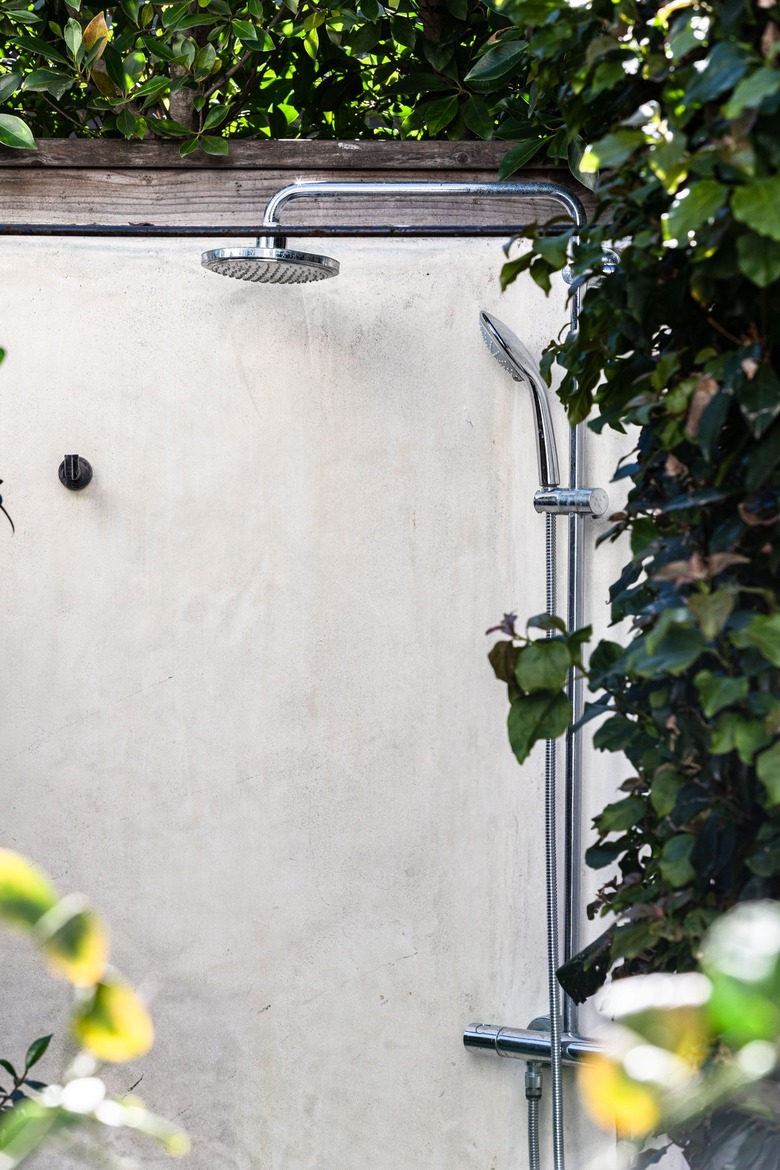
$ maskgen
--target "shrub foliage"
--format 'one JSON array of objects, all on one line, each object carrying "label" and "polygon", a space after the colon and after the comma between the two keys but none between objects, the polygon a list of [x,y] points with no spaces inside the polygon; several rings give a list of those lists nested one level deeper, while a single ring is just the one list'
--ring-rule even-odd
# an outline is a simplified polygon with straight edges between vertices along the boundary
[{"label": "shrub foliage", "polygon": [[[523,65],[539,106],[558,109],[570,137],[591,143],[581,166],[599,172],[599,222],[574,249],[574,272],[581,282],[597,273],[608,240],[621,243],[620,270],[586,293],[577,340],[549,346],[544,361],[563,366],[562,397],[574,423],[595,410],[594,430],[610,427],[637,435],[636,449],[617,474],[631,481],[627,508],[615,517],[611,535],[628,534],[632,556],[611,592],[613,618],[631,624],[631,637],[599,643],[589,661],[589,683],[600,695],[587,714],[609,713],[595,734],[597,748],[625,753],[631,766],[620,796],[596,818],[597,840],[586,856],[591,867],[613,867],[590,914],[617,913],[618,923],[561,975],[565,986],[578,999],[592,992],[612,965],[618,973],[691,968],[707,924],[736,901],[780,895],[780,605],[778,601],[780,494],[780,174],[779,6],[772,0],[653,3],[607,0],[569,7],[551,0],[510,0],[500,8],[523,30],[529,46]],[[527,268],[543,286],[565,260],[558,241],[538,240],[531,254],[505,266],[505,283]],[[509,681],[514,708],[525,700],[515,679]]]},{"label": "shrub foliage", "polygon": [[500,138],[523,141],[506,166],[515,168],[541,151],[554,158],[565,148],[565,132],[557,114],[547,126],[528,121],[529,93],[517,65],[528,49],[519,31],[504,17],[474,0],[361,0],[355,8],[326,0],[185,0],[177,4],[132,0],[98,6],[88,0],[7,0],[0,11],[0,37],[7,72],[0,78],[0,142],[13,147],[33,147],[35,136],[122,136],[127,139],[157,138],[179,140],[182,155],[200,149],[215,155],[228,153],[228,139],[245,137],[412,138]]}]

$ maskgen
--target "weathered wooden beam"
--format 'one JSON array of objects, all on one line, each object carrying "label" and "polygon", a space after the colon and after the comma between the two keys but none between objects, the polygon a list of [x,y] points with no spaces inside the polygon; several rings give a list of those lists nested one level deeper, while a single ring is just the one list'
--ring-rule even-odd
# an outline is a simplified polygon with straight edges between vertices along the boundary
[{"label": "weathered wooden beam", "polygon": [[[228,226],[232,223],[259,224],[265,204],[276,190],[296,180],[495,181],[505,145],[497,143],[401,143],[297,141],[283,142],[232,142],[227,159],[195,154],[181,160],[176,144],[154,142],[135,144],[104,140],[43,140],[38,152],[0,150],[0,219],[5,222],[54,223],[138,223]],[[423,202],[340,200],[338,205],[308,200],[291,208],[285,222],[313,224],[340,223],[520,223],[546,219],[557,211],[548,201],[470,200],[437,196]],[[577,184],[565,167],[524,169],[523,178],[556,181],[578,192],[588,211],[592,210],[591,194]]]}]

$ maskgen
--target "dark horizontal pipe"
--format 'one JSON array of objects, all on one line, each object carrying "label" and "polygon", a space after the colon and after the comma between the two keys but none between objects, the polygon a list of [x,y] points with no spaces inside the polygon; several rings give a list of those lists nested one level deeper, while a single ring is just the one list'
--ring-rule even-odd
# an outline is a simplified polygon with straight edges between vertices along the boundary
[{"label": "dark horizontal pipe", "polygon": [[[335,225],[321,226],[303,225],[201,226],[161,226],[143,223],[116,225],[88,224],[0,224],[0,236],[36,236],[162,238],[238,238],[276,235],[291,238],[361,237],[374,238],[392,238],[459,237],[468,238],[513,236],[525,230],[528,225],[392,225],[379,226],[359,225]],[[540,235],[558,235],[569,229],[564,225],[552,225],[538,231]]]},{"label": "dark horizontal pipe", "polygon": [[[490,1050],[502,1056],[535,1061],[542,1063],[550,1063],[551,1045],[550,1033],[530,1029],[522,1030],[483,1024],[471,1024],[465,1029],[463,1037],[464,1046]],[[562,1063],[566,1065],[579,1064],[586,1055],[603,1051],[603,1046],[590,1039],[566,1033],[561,1038],[561,1049]]]}]

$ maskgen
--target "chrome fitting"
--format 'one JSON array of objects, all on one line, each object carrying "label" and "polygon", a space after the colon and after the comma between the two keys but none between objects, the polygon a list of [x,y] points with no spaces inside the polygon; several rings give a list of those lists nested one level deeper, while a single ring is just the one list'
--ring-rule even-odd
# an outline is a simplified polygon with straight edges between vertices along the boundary
[{"label": "chrome fitting", "polygon": [[[522,1030],[475,1023],[468,1026],[463,1033],[464,1047],[487,1049],[501,1056],[547,1065],[551,1060],[551,1032],[530,1029]],[[596,1041],[565,1032],[561,1037],[561,1060],[564,1065],[577,1065],[588,1055],[604,1051],[603,1046]]]},{"label": "chrome fitting", "polygon": [[529,1061],[526,1066],[525,1079],[525,1095],[527,1100],[537,1100],[541,1098],[542,1094],[542,1075],[540,1063],[533,1061]]},{"label": "chrome fitting", "polygon": [[540,513],[589,515],[593,518],[603,516],[609,505],[607,492],[600,488],[582,488],[576,489],[555,487],[537,491],[534,496],[534,509]]}]

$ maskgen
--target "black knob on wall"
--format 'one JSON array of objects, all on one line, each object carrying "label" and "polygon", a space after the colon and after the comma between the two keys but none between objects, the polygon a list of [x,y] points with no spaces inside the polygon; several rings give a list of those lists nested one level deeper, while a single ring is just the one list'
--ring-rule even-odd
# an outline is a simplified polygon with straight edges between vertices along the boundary
[{"label": "black knob on wall", "polygon": [[87,460],[78,455],[65,455],[63,462],[60,464],[58,473],[60,481],[68,490],[79,491],[86,487],[90,482],[93,474],[91,465]]}]

